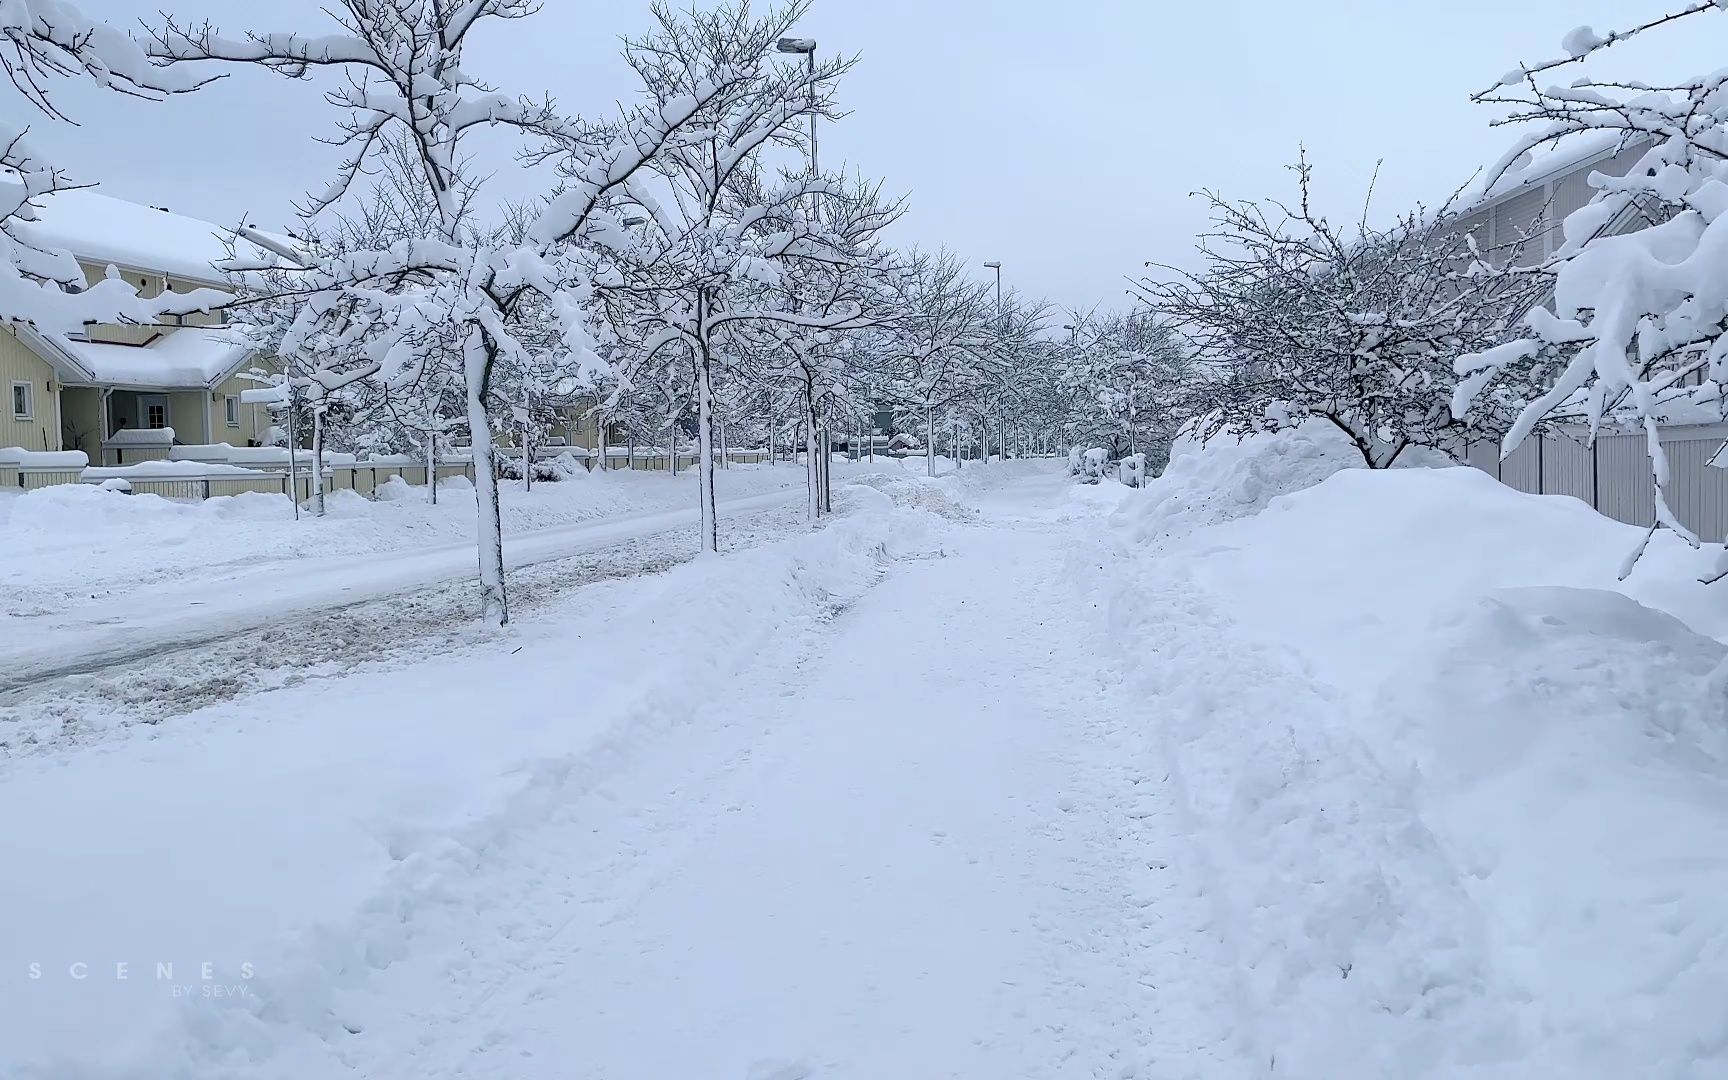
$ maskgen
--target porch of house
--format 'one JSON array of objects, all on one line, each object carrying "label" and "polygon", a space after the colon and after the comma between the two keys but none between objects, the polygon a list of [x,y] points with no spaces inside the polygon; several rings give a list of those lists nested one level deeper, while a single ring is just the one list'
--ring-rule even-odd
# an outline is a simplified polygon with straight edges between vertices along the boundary
[{"label": "porch of house", "polygon": [[207,443],[213,440],[204,391],[128,390],[93,387],[66,387],[61,390],[62,447],[84,451],[92,463],[118,464],[114,450],[105,451],[103,444],[117,432],[172,429],[177,443]]}]

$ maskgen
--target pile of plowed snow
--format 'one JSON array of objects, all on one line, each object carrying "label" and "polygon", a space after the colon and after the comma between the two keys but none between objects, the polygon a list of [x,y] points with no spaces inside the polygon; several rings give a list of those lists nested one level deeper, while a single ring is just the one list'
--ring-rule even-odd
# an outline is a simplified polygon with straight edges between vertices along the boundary
[{"label": "pile of plowed snow", "polygon": [[1628,581],[1615,574],[1642,534],[1568,497],[1523,495],[1468,467],[1362,470],[1332,432],[1306,430],[1179,448],[1168,473],[1107,518],[1113,525],[1070,568],[1094,602],[1114,663],[1149,696],[1163,700],[1186,799],[1218,860],[1221,933],[1235,940],[1260,1028],[1254,1035],[1281,1077],[1728,1077],[1728,787],[1728,591],[1698,584],[1717,558],[1659,533]]},{"label": "pile of plowed snow", "polygon": [[[1365,468],[1360,454],[1341,432],[1329,427],[1306,425],[1295,429],[1243,437],[1219,436],[1204,444],[1190,436],[1180,436],[1172,446],[1169,464],[1160,476],[1148,484],[1142,497],[1124,502],[1122,523],[1142,542],[1178,539],[1206,527],[1257,513],[1278,496],[1310,488],[1341,470]],[[1407,451],[1397,463],[1400,468],[1439,464],[1442,460],[1429,451]]]}]

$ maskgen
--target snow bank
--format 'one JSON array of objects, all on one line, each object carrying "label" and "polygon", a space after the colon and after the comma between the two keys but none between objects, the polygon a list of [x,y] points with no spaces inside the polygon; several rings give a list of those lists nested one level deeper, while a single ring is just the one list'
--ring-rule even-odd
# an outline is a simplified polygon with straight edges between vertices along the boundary
[{"label": "snow bank", "polygon": [[1177,784],[1197,830],[1215,856],[1217,925],[1240,953],[1244,993],[1260,1021],[1245,1037],[1281,1076],[1399,1076],[1624,1078],[1629,1076],[1702,1077],[1728,1073],[1728,1036],[1719,1005],[1728,989],[1728,739],[1728,626],[1720,596],[1695,581],[1715,560],[1661,535],[1629,582],[1615,581],[1616,568],[1641,531],[1603,518],[1574,498],[1522,495],[1468,468],[1352,469],[1337,449],[1301,432],[1177,451],[1170,478],[1131,500],[1070,559],[1070,574],[1097,611],[1096,633],[1120,674],[1160,704]]},{"label": "snow bank", "polygon": [[[897,508],[880,492],[848,492],[855,510],[815,533],[730,556],[686,563],[661,575],[592,585],[459,664],[420,665],[359,680],[313,681],[274,692],[266,709],[245,698],[178,719],[176,739],[139,739],[123,753],[86,755],[60,768],[11,773],[0,787],[0,819],[36,824],[0,832],[0,910],[31,933],[0,938],[0,969],[18,972],[39,961],[45,978],[9,998],[0,1074],[18,1076],[306,1077],[324,1074],[332,1043],[366,1027],[372,1008],[411,989],[391,985],[390,965],[420,935],[440,932],[445,904],[463,905],[477,868],[619,770],[641,743],[710,721],[704,704],[758,662],[792,663],[819,640],[822,626],[876,583],[890,559],[937,555],[947,526],[929,513]],[[177,1001],[153,976],[160,961],[176,963],[177,982],[200,985],[199,964],[212,963],[216,985],[245,987],[237,997]],[[66,969],[82,959],[100,976],[78,981]],[[134,979],[111,978],[116,960],[132,961]],[[511,686],[511,707],[498,709],[496,687]],[[651,658],[676,658],[676,679]]]},{"label": "snow bank", "polygon": [[149,478],[170,479],[211,476],[259,476],[270,475],[261,471],[213,461],[181,460],[170,459],[142,462],[133,465],[85,468],[80,475],[86,481],[97,481],[112,478],[145,479]]},{"label": "snow bank", "polygon": [[[1309,423],[1295,429],[1237,439],[1222,435],[1204,444],[1184,434],[1172,444],[1169,463],[1160,477],[1146,482],[1144,497],[1126,505],[1127,525],[1141,542],[1177,539],[1204,527],[1258,513],[1276,496],[1309,488],[1338,471],[1364,468],[1360,454],[1338,430]],[[1400,459],[1400,466],[1437,463],[1435,453],[1407,451]]]},{"label": "snow bank", "polygon": [[[93,485],[55,485],[5,499],[0,510],[0,612],[18,615],[63,610],[68,601],[111,604],[115,597],[151,585],[254,568],[263,563],[370,554],[470,541],[475,525],[472,485],[463,477],[441,481],[439,503],[431,506],[421,485],[400,499],[395,488],[375,502],[347,490],[327,493],[328,517],[294,519],[292,504],[284,495],[250,494],[191,503],[142,494],[130,499],[105,498]],[[503,517],[507,534],[574,523],[620,514],[674,509],[695,504],[695,474],[673,478],[658,472],[624,470],[571,477],[571,482],[538,484],[525,494],[519,484],[502,484]],[[736,498],[801,485],[803,470],[782,467],[721,469],[717,480],[720,498]],[[155,461],[90,475],[134,477],[223,474],[248,475],[243,466],[191,461]]]}]

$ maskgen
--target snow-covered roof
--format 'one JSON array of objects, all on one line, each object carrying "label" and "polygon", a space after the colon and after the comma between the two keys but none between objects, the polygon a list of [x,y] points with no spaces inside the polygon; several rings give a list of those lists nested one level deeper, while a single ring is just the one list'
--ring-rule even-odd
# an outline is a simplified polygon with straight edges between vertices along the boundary
[{"label": "snow-covered roof", "polygon": [[212,264],[229,257],[223,239],[234,230],[193,217],[151,208],[84,188],[58,192],[42,199],[34,221],[19,223],[17,227],[24,238],[40,247],[69,250],[81,260],[102,264],[112,263],[170,274],[212,284],[222,284],[223,277]]},{"label": "snow-covered roof", "polygon": [[1617,131],[1590,131],[1576,134],[1525,152],[1502,169],[1497,163],[1490,165],[1460,196],[1457,202],[1460,212],[1467,212],[1534,186],[1586,164],[1610,157],[1638,137],[1628,140],[1625,133]]},{"label": "snow-covered roof", "polygon": [[256,344],[236,328],[185,327],[165,333],[146,346],[134,346],[61,339],[74,358],[96,383],[168,389],[208,388],[222,381],[258,349]]}]

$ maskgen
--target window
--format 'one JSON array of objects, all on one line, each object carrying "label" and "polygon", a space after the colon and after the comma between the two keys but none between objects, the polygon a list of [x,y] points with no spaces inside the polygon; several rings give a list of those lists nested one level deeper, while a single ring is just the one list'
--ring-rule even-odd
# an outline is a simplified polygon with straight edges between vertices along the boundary
[{"label": "window", "polygon": [[11,384],[12,416],[17,420],[28,420],[34,417],[33,403],[33,384],[25,381],[16,381]]},{"label": "window", "polygon": [[227,427],[239,427],[239,398],[234,395],[225,395],[224,399],[225,419]]},{"label": "window", "polygon": [[166,405],[161,403],[153,403],[146,406],[146,427],[153,430],[158,430],[166,427]]}]

